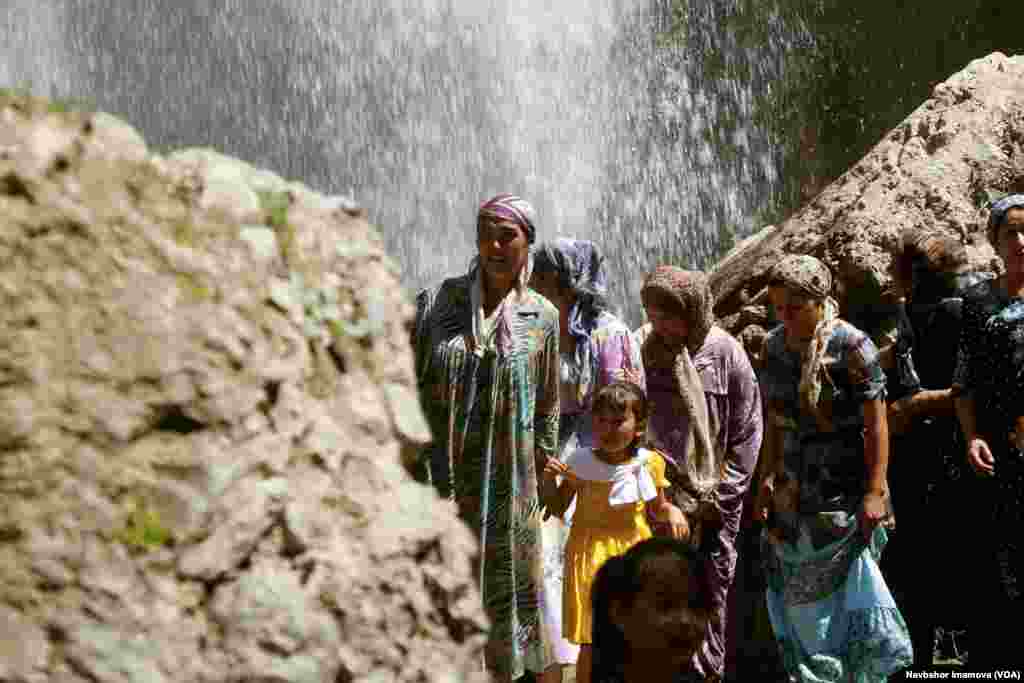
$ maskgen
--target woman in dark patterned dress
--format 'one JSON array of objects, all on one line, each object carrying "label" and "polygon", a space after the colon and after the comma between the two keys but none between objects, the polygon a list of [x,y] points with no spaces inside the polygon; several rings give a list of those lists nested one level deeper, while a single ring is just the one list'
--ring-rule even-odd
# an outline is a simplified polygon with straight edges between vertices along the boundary
[{"label": "woman in dark patterned dress", "polygon": [[912,650],[907,628],[876,563],[887,539],[886,522],[890,515],[886,479],[888,456],[884,377],[875,345],[866,334],[837,317],[830,270],[813,256],[786,256],[773,270],[769,294],[782,324],[766,336],[761,379],[767,410],[762,476],[755,513],[769,523],[762,549],[768,581],[767,600],[770,618],[790,680],[802,683],[882,683],[889,675],[912,663]]},{"label": "woman in dark patterned dress", "polygon": [[[889,478],[898,525],[880,566],[910,628],[917,669],[931,667],[937,648],[949,655],[959,655],[968,614],[977,600],[968,586],[975,585],[976,552],[970,550],[980,520],[976,512],[978,499],[976,484],[963,458],[964,446],[955,415],[951,385],[956,363],[962,316],[962,292],[989,276],[972,270],[968,251],[959,238],[924,228],[910,228],[901,233],[900,248],[895,255],[897,280],[906,298],[906,328],[901,324],[894,367],[897,371],[887,375],[887,391],[893,378],[905,386],[917,384],[918,388],[899,396],[889,395],[888,414],[891,442]],[[921,559],[932,555],[951,535],[960,539],[961,553],[950,554],[924,576],[920,570]],[[945,636],[941,643],[935,643],[935,627],[942,627]],[[951,594],[945,587],[960,581],[962,589]],[[944,512],[959,507],[960,512],[951,518]],[[941,526],[934,523],[939,516],[947,519]]]},{"label": "woman in dark patterned dress", "polygon": [[551,639],[542,625],[540,602],[544,576],[541,537],[543,486],[541,474],[548,458],[557,455],[559,420],[559,313],[548,301],[528,287],[535,230],[532,206],[515,195],[499,195],[480,207],[477,229],[478,256],[467,273],[418,294],[414,344],[420,398],[435,440],[424,452],[422,476],[457,505],[459,514],[480,541],[480,590],[492,626],[485,661],[496,681],[507,682],[531,672],[539,675],[555,663]]},{"label": "woman in dark patterned dress", "polygon": [[973,470],[987,480],[990,527],[982,531],[986,548],[978,558],[988,577],[978,588],[985,594],[984,607],[970,626],[971,641],[970,666],[997,667],[1019,660],[1019,633],[1012,627],[1024,609],[1024,548],[1024,390],[1024,194],[1011,195],[992,205],[987,236],[1004,262],[1005,275],[979,284],[965,292],[958,367],[953,378],[957,412],[967,444],[967,459]]}]

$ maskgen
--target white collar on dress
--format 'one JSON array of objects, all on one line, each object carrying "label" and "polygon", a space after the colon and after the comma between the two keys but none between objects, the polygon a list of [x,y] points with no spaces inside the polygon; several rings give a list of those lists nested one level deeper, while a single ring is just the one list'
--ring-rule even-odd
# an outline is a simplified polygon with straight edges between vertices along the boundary
[{"label": "white collar on dress", "polygon": [[612,465],[601,460],[594,454],[592,448],[580,448],[570,457],[567,463],[578,478],[588,481],[611,482],[612,488],[609,497],[609,503],[614,506],[630,504],[653,499],[657,496],[657,488],[645,463],[655,454],[651,450],[639,448],[635,457],[623,463]]}]

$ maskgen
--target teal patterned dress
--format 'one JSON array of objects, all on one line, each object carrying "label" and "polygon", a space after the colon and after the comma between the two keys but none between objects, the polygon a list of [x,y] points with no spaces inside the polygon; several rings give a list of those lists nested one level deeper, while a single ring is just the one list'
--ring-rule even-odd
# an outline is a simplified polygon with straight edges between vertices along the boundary
[{"label": "teal patterned dress", "polygon": [[433,484],[441,496],[456,501],[460,515],[479,540],[481,547],[479,574],[483,602],[492,626],[486,654],[487,666],[498,681],[511,681],[529,671],[540,672],[553,662],[552,643],[541,622],[540,601],[543,586],[542,521],[537,456],[556,456],[559,425],[559,339],[558,310],[536,292],[525,288],[507,301],[511,347],[503,349],[493,339],[481,343],[474,338],[472,293],[475,272],[447,280],[438,287],[418,294],[414,345],[420,397],[435,440],[422,454],[422,477]]},{"label": "teal patterned dress", "polygon": [[913,656],[908,630],[877,565],[888,536],[885,525],[877,526],[868,542],[859,528],[857,514],[866,488],[863,403],[885,397],[885,377],[879,363],[878,350],[867,335],[841,320],[829,340],[823,365],[822,397],[819,406],[830,419],[831,430],[822,431],[814,418],[801,410],[798,389],[803,358],[785,346],[785,330],[780,325],[765,338],[765,362],[761,378],[764,397],[778,428],[783,428],[782,470],[776,480],[776,491],[795,486],[795,509],[773,510],[778,537],[766,534],[762,546],[767,582],[767,608],[790,680],[799,683],[884,683],[890,675],[912,664]]}]

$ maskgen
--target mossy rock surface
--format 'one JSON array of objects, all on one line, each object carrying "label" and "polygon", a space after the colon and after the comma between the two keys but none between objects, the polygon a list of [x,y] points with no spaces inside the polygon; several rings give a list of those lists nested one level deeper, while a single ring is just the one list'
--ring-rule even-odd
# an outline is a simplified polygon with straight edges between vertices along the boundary
[{"label": "mossy rock surface", "polygon": [[472,539],[449,507],[408,476],[403,459],[429,438],[417,400],[407,331],[412,308],[377,232],[349,198],[322,196],[300,184],[205,148],[154,155],[136,130],[114,116],[0,90],[0,497],[0,627],[0,680],[37,681],[459,681],[472,679],[479,668],[486,626],[471,572]]}]

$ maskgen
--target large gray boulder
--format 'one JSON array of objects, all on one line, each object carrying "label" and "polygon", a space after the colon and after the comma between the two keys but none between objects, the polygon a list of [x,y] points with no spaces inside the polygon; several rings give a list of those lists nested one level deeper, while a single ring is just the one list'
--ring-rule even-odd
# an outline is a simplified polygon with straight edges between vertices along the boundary
[{"label": "large gray boulder", "polygon": [[63,106],[9,93],[0,95],[0,681],[69,683],[434,681],[471,681],[480,667],[486,623],[470,569],[475,544],[451,508],[408,476],[403,461],[430,437],[415,395],[408,331],[411,309],[376,232],[348,199],[327,197],[206,149],[155,156],[131,127],[108,115],[66,111]]},{"label": "large gray boulder", "polygon": [[716,297],[716,311],[734,333],[742,334],[747,327],[764,322],[758,299],[770,268],[786,253],[809,253],[825,260],[836,273],[841,300],[862,287],[884,292],[892,283],[892,254],[902,229],[914,226],[957,236],[966,244],[977,269],[997,270],[999,261],[984,238],[988,202],[995,197],[1024,190],[1024,56],[1009,57],[996,53],[976,61],[934,88],[933,95],[881,141],[862,160],[781,225],[767,227],[738,245],[713,269],[710,282]]}]

